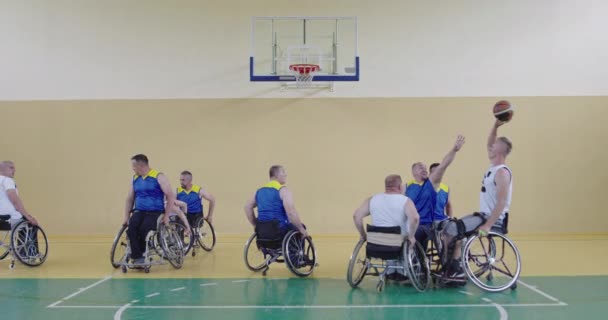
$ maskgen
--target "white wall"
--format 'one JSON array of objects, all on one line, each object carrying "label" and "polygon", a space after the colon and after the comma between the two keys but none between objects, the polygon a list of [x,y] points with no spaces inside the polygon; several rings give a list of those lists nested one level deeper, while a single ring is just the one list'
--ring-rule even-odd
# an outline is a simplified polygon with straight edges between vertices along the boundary
[{"label": "white wall", "polygon": [[339,0],[286,1],[282,0],[225,0],[221,1],[167,0],[80,0],[0,0],[0,100],[220,98],[235,97],[293,97],[303,93],[279,93],[273,84],[248,82],[248,68],[250,17],[254,15],[351,15],[359,17],[359,49],[362,63],[361,82],[340,84],[335,93],[318,92],[313,96],[358,97],[464,96],[523,96],[608,95],[608,0],[515,0],[505,1],[483,0],[403,0],[399,1]]}]

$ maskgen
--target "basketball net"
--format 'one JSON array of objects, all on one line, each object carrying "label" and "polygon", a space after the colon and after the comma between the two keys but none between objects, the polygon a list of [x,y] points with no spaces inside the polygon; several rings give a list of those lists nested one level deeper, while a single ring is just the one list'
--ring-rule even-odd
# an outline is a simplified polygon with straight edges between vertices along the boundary
[{"label": "basketball net", "polygon": [[293,72],[296,80],[296,88],[307,88],[311,87],[314,76],[316,72],[320,71],[319,65],[311,64],[294,64],[289,66],[289,70]]}]

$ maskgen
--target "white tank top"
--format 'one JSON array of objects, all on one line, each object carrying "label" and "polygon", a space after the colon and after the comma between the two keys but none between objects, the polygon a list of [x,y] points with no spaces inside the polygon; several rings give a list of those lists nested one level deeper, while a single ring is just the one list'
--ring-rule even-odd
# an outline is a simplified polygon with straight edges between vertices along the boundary
[{"label": "white tank top", "polygon": [[485,174],[482,181],[482,188],[480,194],[480,212],[488,216],[492,213],[497,203],[497,187],[495,181],[495,176],[499,169],[504,168],[508,170],[510,177],[510,181],[508,189],[506,205],[500,217],[497,221],[497,224],[502,224],[504,218],[510,207],[512,194],[512,185],[513,179],[511,171],[509,167],[503,164],[497,166],[491,167],[489,169]]},{"label": "white tank top", "polygon": [[401,235],[407,235],[408,228],[407,227],[407,217],[404,210],[405,204],[409,201],[407,197],[401,194],[391,194],[381,193],[373,196],[370,201],[370,211],[372,219],[372,225],[377,226],[384,227],[401,226]]}]

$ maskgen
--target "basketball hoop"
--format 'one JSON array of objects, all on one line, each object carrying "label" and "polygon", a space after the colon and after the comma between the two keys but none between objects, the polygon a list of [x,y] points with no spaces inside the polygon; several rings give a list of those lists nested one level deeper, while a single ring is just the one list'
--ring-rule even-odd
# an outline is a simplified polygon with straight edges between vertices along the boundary
[{"label": "basketball hoop", "polygon": [[316,72],[320,71],[320,66],[315,64],[293,64],[289,66],[289,70],[293,72],[295,76],[296,82],[296,86],[299,88],[304,88],[311,87],[313,79]]}]

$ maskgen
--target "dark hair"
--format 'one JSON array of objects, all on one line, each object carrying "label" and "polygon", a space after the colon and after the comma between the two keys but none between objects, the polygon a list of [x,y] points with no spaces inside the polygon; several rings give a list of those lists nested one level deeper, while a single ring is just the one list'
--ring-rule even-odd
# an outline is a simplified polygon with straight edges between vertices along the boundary
[{"label": "dark hair", "polygon": [[187,175],[191,177],[192,177],[192,173],[190,171],[186,170],[185,170],[181,172],[181,175]]},{"label": "dark hair", "polygon": [[506,155],[509,155],[512,150],[512,142],[506,137],[503,136],[498,138],[498,140],[502,142],[506,145]]},{"label": "dark hair", "polygon": [[134,156],[130,159],[135,161],[138,163],[142,163],[148,165],[149,163],[148,157],[146,155],[142,154],[138,154]]},{"label": "dark hair", "polygon": [[394,174],[387,176],[385,179],[385,188],[397,188],[402,184],[402,180],[401,176],[396,174]]},{"label": "dark hair", "polygon": [[284,168],[280,165],[274,165],[270,167],[269,172],[269,177],[271,178],[276,177],[281,169],[283,169]]},{"label": "dark hair", "polygon": [[439,163],[435,163],[431,164],[429,168],[429,172],[432,171],[432,170],[440,165]]}]

